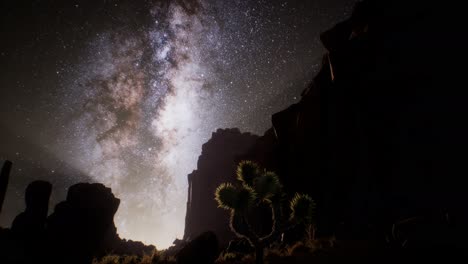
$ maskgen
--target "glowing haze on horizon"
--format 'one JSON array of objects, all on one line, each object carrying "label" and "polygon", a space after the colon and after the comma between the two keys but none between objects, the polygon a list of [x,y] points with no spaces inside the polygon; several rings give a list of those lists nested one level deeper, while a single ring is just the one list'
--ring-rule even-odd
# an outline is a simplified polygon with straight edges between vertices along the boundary
[{"label": "glowing haze on horizon", "polygon": [[[168,248],[176,238],[183,238],[187,196],[187,175],[195,169],[202,146],[218,128],[239,127],[241,131],[261,134],[270,127],[270,115],[299,100],[300,94],[319,67],[322,51],[317,38],[319,32],[345,16],[350,4],[340,7],[312,2],[216,0],[186,1],[146,1],[142,5],[123,0],[103,2],[106,7],[103,18],[112,21],[110,27],[90,28],[87,32],[93,32],[79,46],[76,39],[58,30],[52,38],[55,46],[42,44],[52,55],[41,60],[41,55],[15,43],[35,67],[32,71],[45,76],[42,81],[28,80],[19,72],[4,81],[18,88],[5,91],[5,98],[25,98],[0,101],[0,107],[17,110],[17,120],[8,124],[20,144],[34,144],[40,151],[26,156],[13,145],[0,154],[0,158],[11,158],[16,165],[5,208],[6,214],[0,217],[1,223],[9,223],[19,211],[25,185],[35,177],[52,181],[54,185],[53,205],[59,201],[67,187],[83,179],[66,173],[69,168],[109,187],[121,201],[115,220],[120,237],[153,244],[160,248]],[[28,89],[32,89],[38,99],[32,102],[21,93],[27,94]],[[5,61],[13,61],[16,55],[7,53]],[[41,63],[53,63],[55,68],[41,67]],[[40,168],[51,175],[34,174]],[[80,10],[81,4],[74,4],[70,8]],[[88,30],[77,24],[76,31]],[[68,58],[59,57],[61,48]],[[1,119],[9,120],[2,109]],[[114,9],[125,14],[114,15]]]},{"label": "glowing haze on horizon", "polygon": [[[208,140],[211,132],[217,128],[213,119],[217,117],[213,105],[204,102],[218,100],[220,91],[208,91],[204,88],[213,78],[212,69],[203,60],[202,52],[217,40],[212,30],[216,30],[216,25],[203,25],[200,16],[187,14],[180,6],[174,4],[163,10],[157,4],[151,11],[154,16],[154,25],[145,32],[128,36],[113,32],[100,34],[92,43],[92,54],[101,54],[98,61],[84,64],[81,70],[83,78],[71,85],[84,84],[82,89],[74,88],[82,94],[73,97],[85,102],[85,110],[78,115],[73,123],[77,126],[70,129],[79,133],[75,148],[80,148],[82,153],[74,165],[95,180],[110,187],[121,202],[115,221],[120,236],[154,244],[160,247],[168,247],[176,237],[181,238],[183,234],[187,186],[186,177],[194,168],[203,143]],[[167,24],[158,21],[161,12],[165,12]]]}]

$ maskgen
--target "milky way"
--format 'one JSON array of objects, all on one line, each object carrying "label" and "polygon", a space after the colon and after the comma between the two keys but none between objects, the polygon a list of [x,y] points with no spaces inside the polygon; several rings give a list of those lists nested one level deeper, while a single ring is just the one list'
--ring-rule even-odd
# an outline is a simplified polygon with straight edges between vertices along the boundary
[{"label": "milky way", "polygon": [[[270,127],[270,115],[299,100],[300,94],[318,68],[322,52],[317,38],[318,32],[349,11],[350,3],[331,15],[326,8],[317,4],[302,4],[286,1],[241,1],[204,0],[200,1],[148,1],[136,12],[131,11],[110,15],[111,26],[94,29],[77,51],[72,63],[56,63],[56,69],[51,70],[58,80],[60,89],[46,95],[48,101],[54,100],[59,103],[53,105],[39,104],[38,111],[56,113],[52,122],[46,122],[41,131],[49,131],[40,141],[49,143],[45,148],[62,162],[97,182],[101,182],[110,187],[121,202],[115,221],[121,237],[154,244],[161,248],[169,246],[176,237],[181,238],[183,234],[187,188],[187,175],[194,169],[203,144],[217,128],[239,127],[243,131],[261,134]],[[76,40],[72,38],[60,38],[59,45],[66,47]],[[119,8],[120,1],[106,2],[106,7]],[[79,180],[70,175],[64,180],[69,185]],[[73,8],[81,8],[77,3]],[[27,119],[44,117],[34,116]]]},{"label": "milky way", "polygon": [[84,107],[73,119],[71,130],[78,134],[75,148],[81,149],[75,165],[95,180],[111,187],[117,196],[121,198],[121,207],[116,218],[116,222],[120,235],[164,246],[170,245],[174,238],[183,236],[186,195],[186,175],[194,169],[202,144],[217,127],[215,120],[217,116],[214,106],[220,93],[207,88],[213,85],[210,80],[214,79],[210,64],[202,61],[212,59],[204,49],[217,44],[216,25],[211,25],[199,15],[190,14],[179,5],[172,4],[168,6],[156,5],[150,11],[154,17],[154,24],[141,33],[113,32],[102,33],[91,42],[91,54],[95,62],[82,64],[80,73],[83,77],[76,81],[71,103],[76,110],[81,103]]}]

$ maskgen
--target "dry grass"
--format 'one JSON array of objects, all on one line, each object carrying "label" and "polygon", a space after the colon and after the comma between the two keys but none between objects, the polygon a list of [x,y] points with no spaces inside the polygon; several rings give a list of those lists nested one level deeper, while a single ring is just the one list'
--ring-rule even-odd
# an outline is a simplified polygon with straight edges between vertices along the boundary
[{"label": "dry grass", "polygon": [[[367,241],[336,241],[333,237],[299,242],[292,245],[284,247],[275,247],[265,249],[265,263],[275,264],[300,263],[343,263],[363,260],[362,263],[370,263],[368,257],[370,253],[375,252],[374,247]],[[93,264],[154,264],[159,263],[163,264],[176,263],[175,256],[167,256],[164,251],[158,251],[152,255],[143,257],[129,256],[120,256],[110,255],[94,261]],[[251,254],[231,253],[221,253],[215,263],[220,264],[255,263],[255,256]]]},{"label": "dry grass", "polygon": [[137,256],[129,256],[125,255],[121,256],[117,255],[107,255],[100,259],[94,259],[92,264],[154,264],[159,263],[163,264],[168,263],[176,263],[174,256],[164,256],[162,251],[154,251],[151,255]]}]

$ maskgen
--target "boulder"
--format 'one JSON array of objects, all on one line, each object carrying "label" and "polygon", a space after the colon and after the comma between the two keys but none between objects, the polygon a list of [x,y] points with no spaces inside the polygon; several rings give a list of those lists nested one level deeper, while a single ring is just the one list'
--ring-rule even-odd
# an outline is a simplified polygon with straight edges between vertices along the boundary
[{"label": "boulder", "polygon": [[201,234],[191,241],[180,250],[176,255],[177,263],[180,264],[212,264],[217,258],[219,254],[219,245],[218,240],[215,233],[209,231]]},{"label": "boulder", "polygon": [[100,257],[110,251],[118,240],[119,240],[113,220],[115,214],[121,201],[115,197],[110,189],[101,184],[80,183],[74,185],[69,188],[66,200],[56,205],[54,212],[49,217],[47,222],[50,246],[53,250],[51,258],[56,263],[90,263],[94,257]]}]

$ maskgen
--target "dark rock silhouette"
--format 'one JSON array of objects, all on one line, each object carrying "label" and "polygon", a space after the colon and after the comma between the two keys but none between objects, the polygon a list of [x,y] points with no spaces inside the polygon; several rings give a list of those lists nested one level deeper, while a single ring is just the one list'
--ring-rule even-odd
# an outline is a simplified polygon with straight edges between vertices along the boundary
[{"label": "dark rock silhouette", "polygon": [[25,194],[26,209],[15,218],[11,227],[12,234],[17,241],[22,244],[21,248],[23,248],[25,252],[24,257],[27,262],[33,262],[43,256],[46,249],[45,240],[46,242],[46,222],[48,211],[50,197],[52,189],[52,184],[45,181],[34,181],[27,186]]},{"label": "dark rock silhouette", "polygon": [[151,255],[156,249],[156,247],[152,245],[146,245],[140,241],[135,241],[131,240],[121,239],[117,237],[114,237],[114,241],[111,241],[109,244],[110,250],[107,252],[112,252],[112,254],[121,255],[134,255],[138,256]]},{"label": "dark rock silhouette", "polygon": [[71,263],[90,264],[93,258],[98,258],[110,253],[122,255],[135,255],[140,256],[153,254],[155,247],[151,245],[145,245],[141,242],[123,239],[119,238],[113,219],[121,201],[115,197],[110,189],[101,184],[80,183],[74,185],[69,188],[66,200],[56,205],[54,212],[47,218],[49,198],[52,190],[52,185],[44,181],[34,181],[26,188],[26,210],[18,215],[13,222],[11,229],[0,229],[0,258],[3,263]]},{"label": "dark rock silhouette", "polygon": [[68,191],[66,201],[57,204],[54,211],[49,217],[47,222],[50,245],[54,250],[51,257],[57,263],[90,263],[93,257],[99,257],[111,250],[113,245],[118,239],[113,219],[121,201],[115,197],[110,189],[101,184],[80,183],[70,187]]},{"label": "dark rock silhouette", "polygon": [[208,264],[213,263],[217,258],[219,254],[219,245],[218,240],[214,232],[209,231],[203,233],[196,237],[185,245],[176,255],[177,263],[180,264],[189,264],[194,263]]},{"label": "dark rock silhouette", "polygon": [[12,166],[12,162],[11,162],[7,160],[7,162],[6,160],[2,166],[2,169],[0,175],[0,213],[1,213],[3,205],[4,200],[5,198],[9,180],[10,171]]},{"label": "dark rock silhouette", "polygon": [[[328,62],[323,67],[331,70],[330,85],[318,87],[323,105],[324,150],[321,155],[323,167],[321,177],[329,180],[321,190],[334,190],[333,195],[327,197],[322,193],[322,208],[326,218],[323,222],[333,223],[344,222],[343,236],[352,238],[367,237],[380,233],[393,222],[412,216],[431,218],[444,212],[466,220],[466,212],[460,202],[468,196],[457,187],[464,181],[458,175],[466,170],[459,159],[466,156],[463,150],[468,142],[462,134],[467,132],[466,128],[458,128],[457,124],[468,111],[466,105],[459,100],[466,100],[466,93],[458,89],[456,69],[447,70],[433,67],[433,65],[458,65],[454,58],[435,51],[444,47],[449,49],[450,43],[467,40],[445,39],[446,30],[452,23],[450,18],[440,18],[440,11],[429,4],[422,6],[403,4],[399,1],[378,3],[373,1],[366,1],[358,5],[350,19],[322,34],[321,38],[328,51]],[[428,53],[434,54],[434,58],[427,58]],[[425,30],[431,27],[430,34]]]},{"label": "dark rock silhouette", "polygon": [[[409,225],[402,234],[411,234],[411,241],[428,246],[422,234],[430,229],[449,231],[435,232],[432,241],[439,240],[453,247],[468,248],[465,238],[468,234],[468,212],[465,205],[468,195],[464,187],[468,168],[465,164],[468,159],[468,127],[462,124],[468,115],[467,92],[459,87],[466,82],[463,63],[467,62],[466,53],[467,39],[463,37],[463,22],[456,20],[463,17],[455,6],[443,7],[426,2],[391,1],[364,1],[357,4],[351,17],[324,32],[320,38],[326,50],[321,69],[309,87],[304,90],[300,102],[272,116],[272,129],[253,143],[250,149],[237,157],[237,161],[244,159],[255,160],[263,166],[278,173],[286,191],[309,193],[317,201],[316,219],[318,236],[336,235],[340,239],[368,239],[383,242],[394,224],[412,217],[425,219],[423,231],[408,231]],[[210,167],[189,177],[189,184],[203,183],[206,187],[219,182],[204,172],[225,170],[215,163],[206,163]],[[209,220],[221,210],[208,207],[199,213]],[[196,199],[210,200],[211,192],[200,192]],[[444,214],[451,220],[449,224],[435,220]],[[206,222],[206,231],[218,225]],[[222,149],[222,142],[218,142],[212,149]],[[187,218],[189,231],[193,219]]]},{"label": "dark rock silhouette", "polygon": [[[318,231],[323,234],[339,234],[341,238],[360,239],[371,239],[377,236],[382,238],[392,224],[408,217],[434,218],[446,213],[459,221],[466,221],[466,211],[462,203],[468,196],[460,187],[467,170],[463,161],[467,156],[464,150],[468,145],[466,136],[467,128],[457,126],[468,112],[466,92],[456,88],[463,81],[457,67],[457,59],[439,51],[443,49],[456,49],[460,57],[464,52],[452,43],[467,43],[457,35],[448,35],[446,29],[459,25],[449,17],[440,18],[441,11],[427,3],[420,5],[398,1],[365,1],[357,4],[351,18],[338,24],[321,35],[322,42],[327,50],[322,68],[311,85],[304,93],[301,102],[273,116],[273,124],[281,150],[278,154],[280,161],[279,175],[286,177],[281,180],[294,189],[309,192],[317,201]],[[466,246],[464,241],[449,241],[444,235],[434,239]],[[457,230],[466,235],[466,225],[457,224]],[[443,69],[433,65],[452,65]]]},{"label": "dark rock silhouette", "polygon": [[226,182],[235,181],[235,170],[237,165],[234,161],[236,156],[245,152],[259,137],[248,133],[242,133],[237,129],[219,129],[212,134],[212,138],[202,146],[202,153],[198,160],[197,169],[188,175],[189,191],[187,206],[186,223],[184,237],[185,240],[190,240],[207,230],[212,230],[216,235],[222,245],[226,245],[234,236],[229,228],[229,222],[228,213],[218,209],[214,197],[215,190],[219,184]]},{"label": "dark rock silhouette", "polygon": [[26,209],[15,218],[11,226],[12,231],[21,236],[35,236],[39,234],[44,233],[47,216],[48,213],[49,201],[52,189],[52,184],[45,181],[34,181],[27,186],[25,194]]},{"label": "dark rock silhouette", "polygon": [[170,256],[174,256],[183,248],[187,245],[188,241],[182,239],[178,239],[178,238],[174,240],[172,246],[171,246],[165,250],[165,255]]},{"label": "dark rock silhouette", "polygon": [[[467,168],[468,130],[465,121],[468,115],[467,92],[459,88],[466,82],[465,66],[467,41],[465,31],[464,15],[465,9],[451,4],[448,8],[425,1],[384,0],[380,1],[364,1],[357,5],[351,17],[323,33],[320,38],[327,51],[323,58],[322,67],[310,86],[303,91],[301,101],[272,116],[272,127],[261,138],[235,129],[218,130],[204,146],[196,170],[188,176],[189,186],[184,240],[192,241],[179,252],[178,261],[183,264],[191,261],[211,263],[216,257],[217,248],[216,235],[222,245],[233,236],[228,227],[228,214],[217,208],[213,193],[219,183],[233,180],[237,161],[244,159],[255,160],[266,168],[277,172],[287,192],[301,192],[310,194],[317,202],[316,220],[318,236],[336,235],[342,244],[351,244],[358,239],[376,247],[387,237],[393,245],[409,256],[421,249],[426,256],[438,254],[454,257],[467,248],[468,220],[466,183]],[[57,205],[47,222],[45,244],[48,250],[48,261],[54,263],[89,263],[94,256],[98,257],[119,247],[124,252],[123,242],[118,237],[112,220],[120,202],[107,187],[97,184],[79,184],[70,188],[67,200]],[[30,253],[24,250],[24,241],[11,230],[0,229],[0,258],[7,263],[22,263],[15,259]],[[5,163],[0,176],[0,208],[3,202],[11,163]],[[15,224],[13,229],[24,230],[25,224]],[[214,233],[202,233],[211,229]],[[142,246],[136,242],[135,248]]]}]

